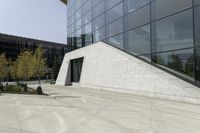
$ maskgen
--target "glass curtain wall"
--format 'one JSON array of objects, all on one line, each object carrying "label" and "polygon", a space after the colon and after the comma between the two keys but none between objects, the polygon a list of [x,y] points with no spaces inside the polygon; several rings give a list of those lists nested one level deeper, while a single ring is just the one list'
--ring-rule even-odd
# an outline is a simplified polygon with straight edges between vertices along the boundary
[{"label": "glass curtain wall", "polygon": [[4,53],[5,54],[7,58],[11,59],[12,61],[16,60],[18,56],[22,51],[27,50],[33,51],[34,50],[38,47],[42,47],[45,51],[45,56],[47,59],[47,63],[48,67],[52,67],[57,63],[60,65],[62,62],[63,58],[65,54],[68,50],[68,46],[67,45],[51,42],[44,41],[32,39],[20,37],[3,34],[0,34],[0,54]]},{"label": "glass curtain wall", "polygon": [[200,0],[69,0],[67,8],[68,8],[68,45],[72,46],[75,49],[89,45],[99,41],[104,41],[122,50],[168,70],[192,82],[196,82],[200,81],[200,8]]}]

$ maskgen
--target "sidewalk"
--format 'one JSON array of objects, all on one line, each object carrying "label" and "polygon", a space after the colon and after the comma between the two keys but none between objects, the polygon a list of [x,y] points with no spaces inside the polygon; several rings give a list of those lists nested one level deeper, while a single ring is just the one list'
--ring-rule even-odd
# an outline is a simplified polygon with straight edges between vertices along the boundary
[{"label": "sidewalk", "polygon": [[200,106],[196,105],[175,102],[158,99],[115,93],[92,89],[73,87],[65,87],[46,85],[43,90],[51,96],[37,96],[15,95],[8,95],[4,94],[0,96],[0,133],[199,133],[200,129],[199,122],[200,124]]}]

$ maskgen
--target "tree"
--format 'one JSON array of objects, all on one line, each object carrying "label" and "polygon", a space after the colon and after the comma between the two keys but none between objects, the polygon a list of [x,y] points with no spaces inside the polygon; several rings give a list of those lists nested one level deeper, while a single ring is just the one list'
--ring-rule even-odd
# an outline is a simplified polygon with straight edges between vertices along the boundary
[{"label": "tree", "polygon": [[10,69],[11,65],[11,62],[12,64],[11,59],[8,59],[7,61],[6,74],[6,85],[8,85],[9,79],[9,74],[11,67]]},{"label": "tree", "polygon": [[14,81],[14,83],[17,78],[19,76],[17,75],[18,67],[18,62],[16,61],[10,63],[10,68],[9,72],[12,79],[13,77]]},{"label": "tree", "polygon": [[55,80],[57,78],[58,74],[58,73],[60,69],[61,63],[60,65],[57,55],[54,59],[52,70],[52,79]]},{"label": "tree", "polygon": [[30,51],[27,51],[23,52],[19,55],[17,60],[18,64],[17,73],[18,77],[24,80],[25,82],[24,91],[27,92],[27,80],[32,77],[34,73],[33,72],[34,63],[32,54]]},{"label": "tree", "polygon": [[171,62],[168,63],[168,67],[174,70],[176,70],[180,72],[184,72],[183,67],[183,63],[179,55],[173,54],[171,56]]},{"label": "tree", "polygon": [[185,73],[188,75],[193,77],[194,75],[194,56],[192,55],[187,59],[185,67]]},{"label": "tree", "polygon": [[38,79],[38,86],[37,90],[38,94],[42,94],[41,79],[41,77],[45,75],[47,69],[46,62],[46,58],[44,58],[44,53],[45,53],[44,49],[43,49],[40,47],[39,47],[35,50],[33,58],[33,65],[34,63],[33,67],[34,65],[33,69],[34,77],[35,75]]},{"label": "tree", "polygon": [[3,80],[7,75],[7,60],[5,56],[5,54],[1,54],[0,57],[0,88],[2,91],[3,87],[3,83],[2,85]]}]

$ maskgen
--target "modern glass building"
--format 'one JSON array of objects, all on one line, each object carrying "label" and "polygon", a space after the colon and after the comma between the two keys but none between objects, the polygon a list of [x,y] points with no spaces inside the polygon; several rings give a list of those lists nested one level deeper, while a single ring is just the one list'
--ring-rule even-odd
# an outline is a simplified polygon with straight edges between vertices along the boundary
[{"label": "modern glass building", "polygon": [[152,64],[153,65],[179,77],[197,85],[200,84],[200,0],[67,0],[67,5],[68,13],[67,17],[68,23],[67,22],[68,36],[68,45],[73,47],[75,49],[90,45],[99,41],[103,41],[128,53]]},{"label": "modern glass building", "polygon": [[51,42],[39,40],[27,38],[14,36],[4,34],[0,34],[0,54],[5,53],[6,57],[12,60],[16,60],[17,56],[19,55],[21,51],[26,50],[31,50],[31,51],[37,48],[38,47],[43,47],[41,48],[45,49],[45,53],[47,60],[48,67],[52,67],[56,64],[54,63],[58,63],[60,67],[64,56],[67,51],[68,47],[66,44],[62,44]]}]

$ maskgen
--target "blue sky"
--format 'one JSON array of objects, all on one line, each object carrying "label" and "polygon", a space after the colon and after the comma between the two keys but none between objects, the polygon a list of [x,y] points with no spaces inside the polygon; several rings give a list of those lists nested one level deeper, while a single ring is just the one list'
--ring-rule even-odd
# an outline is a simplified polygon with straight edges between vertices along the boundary
[{"label": "blue sky", "polygon": [[66,14],[66,5],[65,5],[58,0],[0,0],[0,33],[2,33],[20,36],[50,41],[61,43],[66,43],[67,31],[67,27],[66,23],[67,19]]}]

